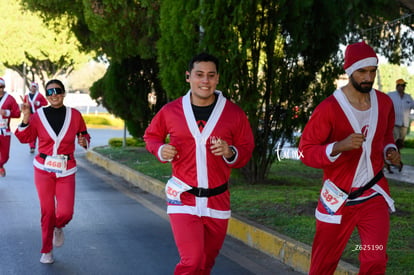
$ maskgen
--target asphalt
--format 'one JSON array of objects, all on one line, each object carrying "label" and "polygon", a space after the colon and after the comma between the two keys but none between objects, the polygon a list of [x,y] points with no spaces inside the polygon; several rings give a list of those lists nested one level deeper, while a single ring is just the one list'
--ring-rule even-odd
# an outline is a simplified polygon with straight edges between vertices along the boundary
[{"label": "asphalt", "polygon": [[[307,274],[309,270],[311,251],[311,247],[263,226],[233,214],[229,222],[228,234],[251,247],[256,249],[290,266],[296,271]],[[165,184],[162,182],[147,176],[111,160],[99,154],[92,150],[88,150],[85,157],[91,162],[105,169],[109,172],[123,178],[133,185],[158,197],[165,198],[164,188]],[[414,184],[414,167],[405,165],[400,173],[397,168],[391,167],[392,174],[384,169],[385,178],[407,183]],[[341,260],[334,275],[354,275],[358,274],[358,268]]]},{"label": "asphalt", "polygon": [[[228,234],[253,248],[265,253],[290,266],[295,270],[306,274],[308,273],[310,264],[311,248],[310,246],[278,233],[263,226],[233,214],[229,222]],[[140,188],[161,198],[165,197],[164,189],[165,183],[147,176],[107,158],[99,154],[92,150],[88,150],[86,157],[89,161],[102,167],[113,174],[120,176],[135,186]],[[384,170],[384,175],[389,179],[414,184],[414,167],[405,165],[400,173],[397,168],[391,167],[393,173]],[[334,275],[354,275],[358,274],[358,268],[341,260]]]},{"label": "asphalt", "polygon": [[[295,270],[307,274],[309,271],[311,251],[310,246],[278,233],[263,226],[233,214],[229,222],[229,226],[227,234],[241,241],[249,246],[267,254],[290,266]],[[86,158],[91,162],[106,169],[108,171],[123,178],[132,184],[152,194],[161,198],[165,197],[164,189],[165,185],[163,182],[147,176],[107,158],[91,150],[86,153]],[[400,173],[396,167],[391,167],[392,174],[384,169],[384,174],[386,178],[408,183],[414,184],[414,167],[405,165]],[[358,268],[341,260],[334,275],[349,275],[358,274]]]}]

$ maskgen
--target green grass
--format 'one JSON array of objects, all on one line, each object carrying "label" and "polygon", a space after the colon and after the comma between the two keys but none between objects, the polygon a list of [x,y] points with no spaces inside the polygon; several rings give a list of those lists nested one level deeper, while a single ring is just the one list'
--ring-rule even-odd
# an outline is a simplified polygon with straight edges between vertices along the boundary
[{"label": "green grass", "polygon": [[157,179],[161,181],[166,182],[172,173],[171,165],[166,165],[158,161],[153,155],[149,153],[142,147],[98,147],[94,150],[105,156],[144,174]]},{"label": "green grass", "polygon": [[400,153],[401,153],[401,158],[402,162],[406,165],[409,165],[414,166],[414,148],[403,148]]},{"label": "green grass", "polygon": [[[246,185],[238,170],[233,170],[230,181],[232,211],[237,214],[259,223],[306,244],[311,245],[315,231],[315,222],[314,212],[318,199],[322,181],[322,171],[305,166],[300,161],[290,160],[285,160],[274,163],[269,174],[269,184]],[[390,233],[387,252],[389,256],[387,274],[409,274],[414,268],[414,185],[389,180],[391,193],[398,211],[392,214],[390,220]],[[143,148],[133,147],[117,148],[102,147],[94,149],[99,153],[152,177],[166,182],[171,174],[171,165],[161,163]],[[360,243],[356,229],[344,251],[342,259],[358,266],[358,252],[352,251]],[[414,149],[404,148],[402,152],[403,163],[414,165]]]}]

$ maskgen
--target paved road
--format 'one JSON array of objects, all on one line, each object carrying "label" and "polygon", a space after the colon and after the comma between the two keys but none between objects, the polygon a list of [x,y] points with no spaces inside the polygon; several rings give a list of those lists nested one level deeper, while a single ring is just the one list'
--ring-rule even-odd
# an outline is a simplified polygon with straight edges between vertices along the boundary
[{"label": "paved road", "polygon": [[384,170],[384,174],[387,179],[391,179],[402,182],[414,184],[414,166],[404,165],[402,170],[400,173],[396,167],[391,167],[391,171],[394,173],[389,173],[385,168]]},{"label": "paved road", "polygon": [[[101,275],[112,274],[171,274],[179,258],[165,211],[165,204],[162,200],[131,186],[123,180],[110,174],[85,160],[82,148],[76,150],[78,165],[76,197],[74,220],[64,229],[66,240],[64,246],[54,250],[55,262],[52,266],[39,263],[41,242],[39,202],[33,181],[32,155],[27,144],[20,144],[13,135],[12,144],[12,155],[6,166],[7,177],[0,179],[0,275],[17,274],[97,274]],[[277,261],[228,237],[218,258],[212,274],[299,274]],[[106,145],[108,136],[122,137],[123,131],[91,129],[92,146]]]}]

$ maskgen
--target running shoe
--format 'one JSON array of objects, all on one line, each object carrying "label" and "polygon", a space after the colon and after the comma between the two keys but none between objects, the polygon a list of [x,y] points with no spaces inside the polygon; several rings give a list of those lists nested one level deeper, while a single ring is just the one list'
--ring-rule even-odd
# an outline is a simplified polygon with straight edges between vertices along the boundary
[{"label": "running shoe", "polygon": [[50,253],[42,253],[40,260],[41,263],[46,264],[52,264],[54,261],[52,252],[48,252]]},{"label": "running shoe", "polygon": [[54,230],[53,243],[54,247],[61,247],[63,245],[64,241],[64,236],[63,229],[61,228],[57,228],[57,226]]}]

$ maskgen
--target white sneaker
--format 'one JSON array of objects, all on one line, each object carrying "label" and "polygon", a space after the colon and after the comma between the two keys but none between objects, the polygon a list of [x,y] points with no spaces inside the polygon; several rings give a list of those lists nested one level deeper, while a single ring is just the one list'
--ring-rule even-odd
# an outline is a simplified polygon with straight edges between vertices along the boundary
[{"label": "white sneaker", "polygon": [[54,261],[52,252],[48,252],[50,253],[42,253],[40,260],[41,263],[46,264],[52,264]]},{"label": "white sneaker", "polygon": [[63,229],[61,228],[55,228],[54,231],[53,243],[54,247],[61,247],[64,243],[64,236]]}]

